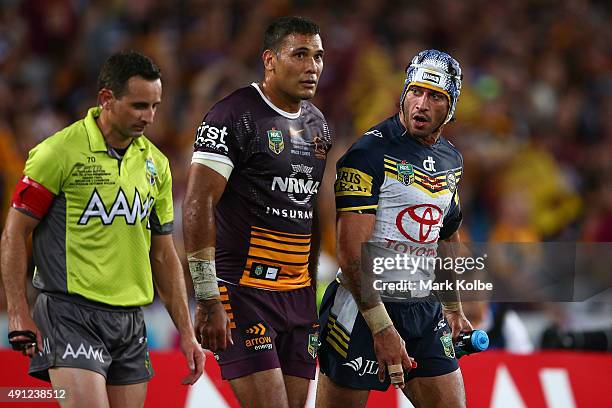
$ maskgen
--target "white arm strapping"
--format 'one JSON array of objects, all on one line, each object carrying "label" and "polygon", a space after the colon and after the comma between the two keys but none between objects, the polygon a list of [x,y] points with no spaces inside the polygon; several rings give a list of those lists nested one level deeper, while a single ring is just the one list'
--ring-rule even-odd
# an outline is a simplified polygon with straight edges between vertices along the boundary
[{"label": "white arm strapping", "polygon": [[197,163],[208,167],[215,171],[221,175],[228,181],[234,166],[230,159],[223,156],[201,152],[194,152],[191,163]]},{"label": "white arm strapping", "polygon": [[189,268],[193,283],[196,301],[216,299],[220,299],[220,294],[217,282],[214,255],[214,247],[210,247],[187,254]]}]

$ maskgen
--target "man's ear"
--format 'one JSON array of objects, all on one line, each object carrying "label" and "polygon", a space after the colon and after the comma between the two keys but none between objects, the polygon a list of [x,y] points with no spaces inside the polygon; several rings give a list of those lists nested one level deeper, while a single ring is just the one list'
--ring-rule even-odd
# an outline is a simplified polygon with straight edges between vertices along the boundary
[{"label": "man's ear", "polygon": [[112,101],[113,101],[114,97],[112,90],[105,88],[103,88],[99,91],[98,96],[98,102],[101,107],[106,110],[110,109]]},{"label": "man's ear", "polygon": [[263,52],[262,56],[262,60],[264,65],[265,70],[270,72],[274,71],[277,58],[276,54],[273,50],[268,49]]}]

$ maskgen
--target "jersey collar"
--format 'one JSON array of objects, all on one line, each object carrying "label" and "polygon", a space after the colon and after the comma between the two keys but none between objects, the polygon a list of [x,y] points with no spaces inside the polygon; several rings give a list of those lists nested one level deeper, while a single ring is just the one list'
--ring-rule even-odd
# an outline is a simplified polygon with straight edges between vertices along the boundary
[{"label": "jersey collar", "polygon": [[301,111],[301,103],[299,110],[294,113],[285,111],[281,109],[274,105],[272,101],[267,98],[262,91],[257,83],[254,82],[250,85],[255,88],[265,103],[280,115],[290,119],[296,119],[300,117]]},{"label": "jersey collar", "polygon": [[[96,122],[96,118],[101,114],[101,107],[93,107],[88,110],[87,115],[84,120],[85,126],[88,136],[91,151],[93,152],[108,151],[108,149],[103,136]],[[144,136],[133,139],[132,144],[140,150],[145,149]],[[130,149],[128,149],[127,155]]]}]

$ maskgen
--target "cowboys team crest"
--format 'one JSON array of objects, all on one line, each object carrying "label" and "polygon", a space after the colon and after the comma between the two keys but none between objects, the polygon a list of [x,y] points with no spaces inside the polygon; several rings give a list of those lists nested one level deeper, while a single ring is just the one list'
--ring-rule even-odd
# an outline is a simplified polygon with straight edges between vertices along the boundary
[{"label": "cowboys team crest", "polygon": [[284,142],[283,138],[282,131],[273,128],[267,131],[268,139],[269,143],[268,146],[271,151],[278,155],[284,150]]},{"label": "cowboys team crest", "polygon": [[400,163],[397,163],[397,179],[404,185],[408,186],[414,182],[414,170],[412,164],[408,163],[404,160]]}]

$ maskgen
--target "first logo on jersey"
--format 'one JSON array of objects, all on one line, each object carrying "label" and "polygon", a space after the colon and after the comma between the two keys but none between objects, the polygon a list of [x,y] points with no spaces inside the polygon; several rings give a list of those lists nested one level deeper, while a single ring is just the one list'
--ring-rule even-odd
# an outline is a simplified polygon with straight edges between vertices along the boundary
[{"label": "first logo on jersey", "polygon": [[282,131],[275,129],[277,128],[273,128],[267,131],[268,139],[269,143],[268,145],[270,150],[276,154],[280,154],[284,149],[284,141]]}]

